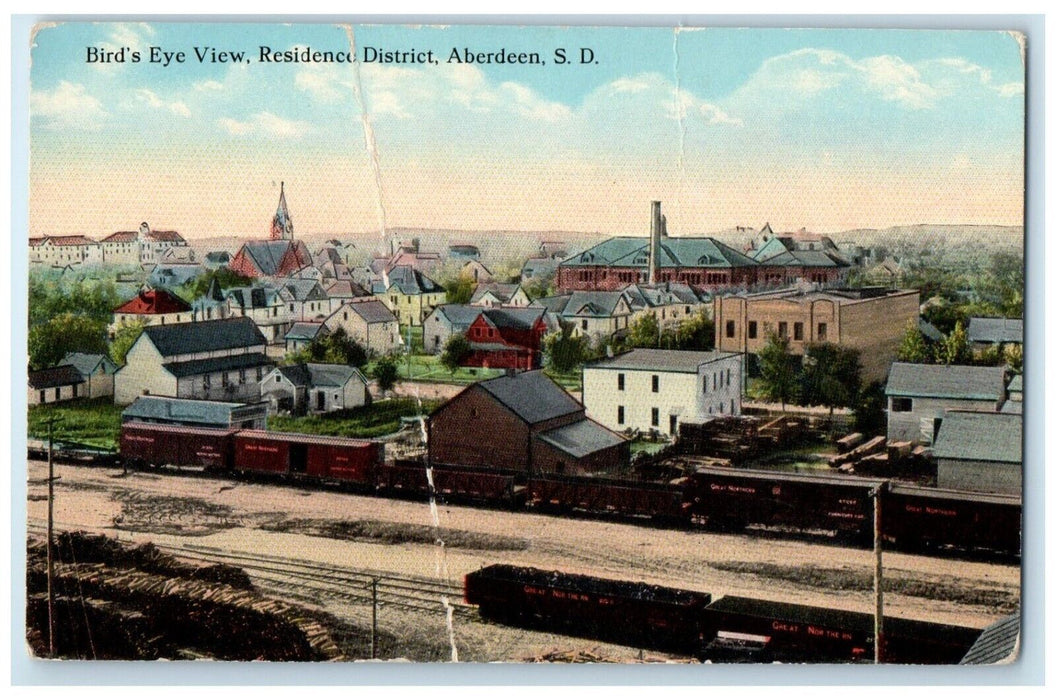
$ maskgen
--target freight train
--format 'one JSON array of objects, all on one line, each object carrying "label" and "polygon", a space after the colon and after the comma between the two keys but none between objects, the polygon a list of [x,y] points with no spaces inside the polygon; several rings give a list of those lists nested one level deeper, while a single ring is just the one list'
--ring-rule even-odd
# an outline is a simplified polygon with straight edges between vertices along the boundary
[{"label": "freight train", "polygon": [[881,531],[886,547],[904,551],[979,551],[1014,557],[1020,555],[1021,501],[1014,497],[905,486],[882,480],[839,475],[811,475],[704,466],[667,483],[627,479],[528,473],[517,470],[433,464],[431,485],[423,461],[384,459],[384,445],[377,441],[253,430],[196,428],[132,422],[122,425],[119,454],[126,465],[136,468],[178,465],[245,477],[265,477],[335,484],[369,493],[440,498],[539,511],[645,518],[682,528],[697,524],[713,529],[738,532],[749,526],[828,532],[863,547],[873,543],[875,495],[880,494]]},{"label": "freight train", "polygon": [[[505,624],[550,630],[636,647],[683,653],[718,662],[869,662],[874,661],[875,619],[869,614],[734,596],[712,599],[710,593],[495,563],[468,574],[464,578],[465,602],[479,606],[481,616]],[[894,617],[884,617],[881,660],[886,663],[923,664],[958,664],[979,636],[982,630]]]}]

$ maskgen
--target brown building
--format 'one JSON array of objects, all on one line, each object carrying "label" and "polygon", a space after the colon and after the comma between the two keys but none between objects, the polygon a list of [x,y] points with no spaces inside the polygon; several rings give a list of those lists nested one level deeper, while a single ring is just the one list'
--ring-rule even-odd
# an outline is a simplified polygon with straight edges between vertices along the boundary
[{"label": "brown building", "polygon": [[865,288],[850,290],[806,291],[792,290],[718,297],[713,300],[713,317],[715,321],[716,350],[756,354],[764,347],[771,331],[789,339],[791,352],[802,356],[808,344],[828,342],[860,351],[863,382],[882,380],[887,374],[907,327],[912,324],[915,328],[919,318],[919,292],[915,290],[894,290]]},{"label": "brown building", "polygon": [[511,373],[469,386],[432,414],[429,420],[429,458],[433,464],[467,466],[520,471],[533,474],[563,474],[574,475],[615,472],[629,464],[630,450],[628,440],[586,417],[583,406],[540,371]]}]

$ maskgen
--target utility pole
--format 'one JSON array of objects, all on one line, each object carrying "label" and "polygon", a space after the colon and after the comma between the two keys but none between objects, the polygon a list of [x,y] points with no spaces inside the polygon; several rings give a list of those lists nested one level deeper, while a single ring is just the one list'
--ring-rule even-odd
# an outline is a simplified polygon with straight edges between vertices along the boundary
[{"label": "utility pole", "polygon": [[875,609],[874,614],[874,663],[878,664],[882,663],[883,641],[883,577],[882,552],[881,501],[884,487],[881,483],[873,491],[873,504],[874,516],[873,520],[874,534],[874,553],[875,557],[874,584]]},{"label": "utility pole", "polygon": [[371,659],[376,659],[378,636],[377,619],[378,599],[377,594],[378,582],[378,578],[374,577],[371,581],[372,601],[372,626],[370,647]]},{"label": "utility pole", "polygon": [[54,493],[53,448],[53,426],[59,419],[53,416],[44,420],[48,430],[48,482],[47,537],[46,555],[47,561],[47,605],[48,623],[49,657],[53,658],[55,654],[54,596],[53,579],[54,575],[53,534],[53,515]]}]

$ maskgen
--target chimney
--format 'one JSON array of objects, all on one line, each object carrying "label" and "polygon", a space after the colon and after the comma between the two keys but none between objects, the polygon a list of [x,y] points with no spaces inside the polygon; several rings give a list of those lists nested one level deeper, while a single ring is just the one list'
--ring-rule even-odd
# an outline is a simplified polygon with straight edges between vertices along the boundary
[{"label": "chimney", "polygon": [[661,213],[661,201],[653,201],[651,207],[651,223],[649,253],[649,268],[648,283],[651,285],[658,283],[660,266],[659,249],[663,226],[663,216]]}]

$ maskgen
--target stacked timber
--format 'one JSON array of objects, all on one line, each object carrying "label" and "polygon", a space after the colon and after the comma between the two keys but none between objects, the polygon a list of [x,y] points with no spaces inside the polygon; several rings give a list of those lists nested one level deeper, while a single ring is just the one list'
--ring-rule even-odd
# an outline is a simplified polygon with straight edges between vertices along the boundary
[{"label": "stacked timber", "polygon": [[[868,458],[870,463],[877,462],[881,456],[887,462],[888,456],[885,450],[886,440],[883,436],[877,436],[844,453],[832,457],[827,461],[830,467],[849,472],[855,472],[860,463]],[[846,439],[853,436],[848,436],[844,439],[849,443],[854,441]]]},{"label": "stacked timber", "polygon": [[684,423],[680,424],[679,443],[683,455],[697,455],[723,458],[735,463],[740,463],[754,455],[757,451],[759,442],[758,419],[745,416],[728,416],[715,418],[702,423]]},{"label": "stacked timber", "polygon": [[759,441],[772,448],[779,449],[788,447],[802,440],[806,431],[810,425],[810,421],[792,415],[783,415],[764,423],[758,430]]}]

